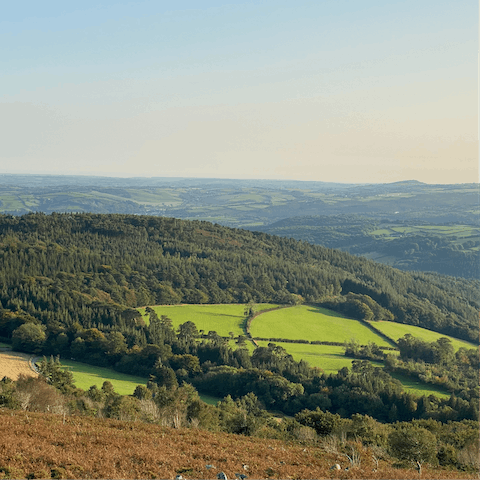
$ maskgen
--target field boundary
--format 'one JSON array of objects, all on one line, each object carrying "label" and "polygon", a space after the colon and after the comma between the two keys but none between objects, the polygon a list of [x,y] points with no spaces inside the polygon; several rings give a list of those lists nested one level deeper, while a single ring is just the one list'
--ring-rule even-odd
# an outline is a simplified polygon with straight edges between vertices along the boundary
[{"label": "field boundary", "polygon": [[[258,347],[258,343],[256,341],[257,338],[252,337],[250,330],[251,324],[253,320],[259,316],[264,313],[268,313],[269,312],[292,307],[291,305],[284,305],[276,307],[275,307],[258,312],[252,316],[247,316],[244,321],[244,330],[247,337],[251,340],[255,347]],[[258,340],[262,340],[259,337]]]},{"label": "field boundary", "polygon": [[397,342],[385,334],[375,327],[370,323],[364,320],[357,320],[359,321],[372,331],[380,336],[397,347],[399,347],[398,346]]},{"label": "field boundary", "polygon": [[[319,345],[342,346],[347,346],[347,342],[341,342],[325,341],[313,340],[311,341],[299,339],[270,338],[258,337],[252,337],[252,340],[259,341],[265,341],[287,343],[302,344]],[[396,351],[397,349],[396,347],[381,346],[377,347],[382,350],[391,351]],[[366,346],[365,344],[360,346]]]}]

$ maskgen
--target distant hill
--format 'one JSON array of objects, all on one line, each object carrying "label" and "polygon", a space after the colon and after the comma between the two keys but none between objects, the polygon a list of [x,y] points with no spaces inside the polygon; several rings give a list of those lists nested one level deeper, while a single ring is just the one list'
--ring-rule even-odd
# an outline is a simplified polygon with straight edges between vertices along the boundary
[{"label": "distant hill", "polygon": [[[0,175],[0,213],[20,215],[32,212],[79,212],[150,215],[209,221],[221,225],[261,231],[340,249],[405,270],[429,271],[454,276],[478,279],[480,240],[478,229],[480,222],[480,192],[478,184],[430,185],[414,180],[382,184],[346,184],[311,181],[247,180],[195,178],[130,178],[40,175],[5,175]],[[471,232],[458,231],[469,225]],[[398,228],[403,228],[404,234],[398,233]],[[440,228],[427,230],[435,226]]]},{"label": "distant hill", "polygon": [[446,275],[476,279],[480,279],[480,224],[457,223],[438,223],[416,220],[389,220],[357,215],[324,215],[320,216],[301,216],[284,219],[267,226],[256,227],[255,230],[306,241],[332,248],[336,248],[405,270],[437,272]]}]

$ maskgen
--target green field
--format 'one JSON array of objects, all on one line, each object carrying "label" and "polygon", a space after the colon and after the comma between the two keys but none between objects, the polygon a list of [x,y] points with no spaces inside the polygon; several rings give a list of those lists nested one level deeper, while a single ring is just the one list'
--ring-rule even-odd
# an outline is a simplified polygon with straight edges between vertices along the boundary
[{"label": "green field", "polygon": [[[72,372],[76,386],[84,390],[88,390],[90,386],[95,385],[100,389],[104,381],[110,381],[112,384],[116,393],[123,395],[132,395],[137,385],[146,385],[149,379],[120,373],[108,368],[98,367],[79,362],[68,360],[61,360],[62,365],[66,367]],[[214,405],[222,399],[201,393],[198,394],[205,403]]]},{"label": "green field", "polygon": [[[437,237],[441,237],[449,241],[453,244],[462,245],[467,241],[479,242],[480,238],[480,229],[469,225],[411,225],[393,224],[388,227],[382,226],[368,233],[372,236],[380,238],[384,240],[391,240],[400,236],[416,236],[429,238],[433,236]],[[464,248],[474,250],[478,247],[472,246],[467,244]]]},{"label": "green field", "polygon": [[[313,367],[321,368],[325,374],[335,374],[339,370],[344,367],[351,369],[353,359],[344,355],[345,347],[325,345],[299,344],[278,342],[272,342],[284,348],[296,361],[305,360]],[[440,398],[449,398],[450,394],[439,387],[433,385],[429,385],[400,374],[390,374],[402,383],[405,392],[419,396],[432,394]],[[383,367],[383,362],[370,361],[372,364],[378,367]],[[259,346],[265,347],[271,342],[263,341],[258,341]]]},{"label": "green field", "polygon": [[[352,359],[344,356],[345,347],[341,346],[321,345],[303,344],[282,342],[271,342],[282,347],[290,353],[296,361],[305,360],[313,367],[321,368],[326,374],[337,373],[337,371],[344,367],[351,369]],[[270,342],[266,341],[257,341],[259,346],[266,347]],[[374,362],[381,366],[380,362]]]},{"label": "green field", "polygon": [[268,338],[282,338],[296,340],[303,339],[311,341],[347,342],[353,339],[362,344],[373,342],[380,346],[391,346],[386,340],[358,321],[346,318],[338,313],[322,308],[304,305],[287,308],[264,313],[253,320],[251,326],[251,333],[253,337]]},{"label": "green field", "polygon": [[[206,334],[210,331],[215,331],[221,336],[230,336],[230,332],[233,332],[234,336],[245,335],[243,328],[245,317],[244,312],[245,308],[245,304],[231,304],[213,305],[207,304],[205,305],[175,305],[153,306],[152,307],[159,317],[164,314],[171,319],[172,323],[175,328],[188,321],[192,321],[196,325],[198,330],[203,330]],[[278,305],[270,304],[257,304],[256,307],[258,311],[274,308]],[[145,314],[145,307],[138,309],[144,317],[148,323],[148,315]]]},{"label": "green field", "polygon": [[61,359],[61,363],[72,372],[76,386],[84,390],[88,390],[90,386],[95,385],[100,388],[104,381],[110,381],[114,387],[116,393],[123,395],[132,395],[137,385],[141,384],[146,385],[148,381],[146,378],[123,374],[107,368],[93,366],[79,362]]},{"label": "green field", "polygon": [[457,339],[453,337],[434,332],[420,327],[392,322],[381,321],[379,322],[372,322],[372,325],[390,338],[395,341],[402,337],[406,334],[410,334],[427,342],[433,342],[442,337],[446,337],[450,339],[456,352],[460,347],[469,348],[478,348],[473,344],[466,341]]},{"label": "green field", "polygon": [[421,396],[423,395],[428,396],[433,394],[437,397],[442,398],[449,398],[451,394],[437,386],[423,383],[417,380],[415,380],[407,376],[396,373],[390,373],[391,376],[401,382],[403,386],[405,391],[412,394]]}]

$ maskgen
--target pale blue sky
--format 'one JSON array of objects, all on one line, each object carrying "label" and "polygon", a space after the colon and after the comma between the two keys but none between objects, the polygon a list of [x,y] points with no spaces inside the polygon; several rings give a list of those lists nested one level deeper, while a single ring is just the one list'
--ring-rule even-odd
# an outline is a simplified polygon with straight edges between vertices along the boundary
[{"label": "pale blue sky", "polygon": [[222,2],[218,1],[133,1],[33,2],[20,0],[3,4],[0,19],[0,129],[0,173],[57,173],[123,176],[188,176],[234,178],[286,178],[302,180],[382,182],[412,179],[433,183],[478,182],[477,102],[478,5],[471,1],[381,1],[363,0]]}]

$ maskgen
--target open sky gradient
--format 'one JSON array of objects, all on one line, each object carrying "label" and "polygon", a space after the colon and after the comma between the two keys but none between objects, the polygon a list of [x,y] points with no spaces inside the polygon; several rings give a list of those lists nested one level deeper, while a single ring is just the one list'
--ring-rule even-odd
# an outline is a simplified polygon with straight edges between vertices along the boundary
[{"label": "open sky gradient", "polygon": [[88,174],[114,176],[161,176],[289,179],[346,182],[389,182],[414,179],[429,183],[478,183],[478,3],[471,0],[388,0],[307,0],[222,1],[218,0],[168,1],[85,0],[81,2],[19,0],[3,3],[0,18],[0,173]]}]

